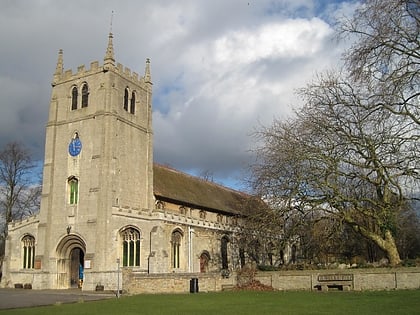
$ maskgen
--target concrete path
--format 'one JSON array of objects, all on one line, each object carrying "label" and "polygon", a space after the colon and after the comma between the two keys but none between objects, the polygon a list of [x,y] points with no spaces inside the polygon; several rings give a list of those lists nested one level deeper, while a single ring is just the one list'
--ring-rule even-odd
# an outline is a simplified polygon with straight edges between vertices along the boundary
[{"label": "concrete path", "polygon": [[52,305],[62,303],[74,303],[84,301],[92,301],[113,298],[117,297],[111,292],[102,292],[82,291],[78,289],[60,290],[40,290],[18,289],[0,289],[0,309],[8,309]]}]

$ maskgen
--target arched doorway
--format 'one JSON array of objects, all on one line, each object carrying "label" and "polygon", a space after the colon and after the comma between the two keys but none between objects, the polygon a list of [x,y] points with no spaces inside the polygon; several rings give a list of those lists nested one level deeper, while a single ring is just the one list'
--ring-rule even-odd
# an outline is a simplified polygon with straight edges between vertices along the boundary
[{"label": "arched doorway", "polygon": [[71,234],[63,238],[57,246],[57,288],[63,289],[80,287],[83,283],[84,271],[84,258],[86,250],[86,244],[79,236]]},{"label": "arched doorway", "polygon": [[75,287],[81,288],[83,284],[84,268],[84,253],[82,249],[78,247],[77,247],[73,249],[72,248],[70,255],[70,286],[73,288],[77,288]]}]

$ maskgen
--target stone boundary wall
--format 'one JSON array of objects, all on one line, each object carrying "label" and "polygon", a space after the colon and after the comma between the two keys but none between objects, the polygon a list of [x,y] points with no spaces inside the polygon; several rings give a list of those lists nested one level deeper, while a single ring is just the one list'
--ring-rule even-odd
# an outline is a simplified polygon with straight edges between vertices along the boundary
[{"label": "stone boundary wall", "polygon": [[[256,276],[257,280],[266,285],[272,286],[276,290],[282,291],[291,290],[307,290],[305,291],[317,290],[321,280],[330,277],[334,279],[347,279],[352,278],[349,289],[358,291],[371,290],[389,290],[412,289],[420,289],[420,268],[400,268],[396,269],[386,268],[381,269],[356,269],[334,270],[294,271],[258,272]],[[129,294],[158,293],[186,293],[190,292],[191,279],[198,278],[198,292],[215,292],[232,289],[237,284],[237,278],[236,274],[232,274],[229,278],[223,278],[217,273],[177,274],[151,274],[147,275],[126,270],[123,273],[123,289]]]}]

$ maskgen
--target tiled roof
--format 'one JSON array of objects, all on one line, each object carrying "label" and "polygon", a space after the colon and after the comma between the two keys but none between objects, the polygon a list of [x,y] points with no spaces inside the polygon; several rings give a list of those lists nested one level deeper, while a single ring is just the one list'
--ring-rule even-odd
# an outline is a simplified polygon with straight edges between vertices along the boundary
[{"label": "tiled roof", "polygon": [[241,214],[240,209],[244,202],[250,198],[250,195],[224,187],[213,182],[207,181],[203,179],[189,175],[171,168],[154,163],[154,195],[159,199],[164,199],[199,209],[210,209],[218,212],[222,212],[232,214]]}]

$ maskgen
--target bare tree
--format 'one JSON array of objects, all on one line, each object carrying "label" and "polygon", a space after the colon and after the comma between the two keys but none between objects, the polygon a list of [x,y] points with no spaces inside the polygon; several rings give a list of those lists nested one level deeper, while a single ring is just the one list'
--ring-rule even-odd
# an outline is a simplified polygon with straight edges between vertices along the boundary
[{"label": "bare tree", "polygon": [[371,96],[375,101],[375,105],[390,111],[394,114],[405,116],[420,125],[420,109],[419,102],[420,88],[420,0],[370,0],[364,2],[351,18],[340,21],[340,34],[344,36],[349,35],[357,40],[345,55],[346,64],[351,78],[357,82],[369,85],[373,91]]},{"label": "bare tree", "polygon": [[16,219],[20,219],[35,212],[39,209],[41,190],[39,176],[34,172],[35,167],[30,154],[22,145],[16,142],[13,142],[6,145],[4,149],[0,152],[0,209],[4,222],[4,226],[1,232],[1,238],[6,239],[8,232],[7,224]]},{"label": "bare tree", "polygon": [[349,83],[339,75],[332,73],[327,73],[299,92],[305,103],[304,107],[296,112],[296,118],[285,122],[277,121],[269,128],[263,129],[259,134],[264,142],[260,149],[259,162],[252,168],[255,176],[254,186],[260,194],[264,194],[275,208],[282,200],[287,200],[295,206],[278,208],[286,215],[293,209],[310,216],[344,223],[350,226],[358,233],[371,240],[386,253],[392,265],[400,264],[400,259],[395,240],[396,219],[408,197],[407,188],[418,183],[419,150],[418,143],[419,132],[417,127],[402,116],[392,115],[389,111],[379,110],[371,104],[371,90],[367,87]]},{"label": "bare tree", "polygon": [[[301,213],[303,219],[332,220],[338,224],[351,226],[354,231],[372,242],[386,253],[392,266],[401,262],[397,246],[398,218],[413,194],[409,191],[417,191],[419,182],[419,142],[420,106],[419,101],[420,71],[420,4],[418,0],[371,0],[363,2],[354,15],[340,23],[341,35],[351,35],[355,42],[345,55],[346,67],[342,73],[326,73],[316,78],[314,82],[299,91],[304,101],[304,107],[296,112],[296,117],[287,121],[275,121],[271,127],[262,129],[258,134],[264,140],[259,152],[259,161],[253,166],[254,188],[270,202],[271,206],[286,215],[292,211]],[[287,199],[290,207],[278,207]]]}]

